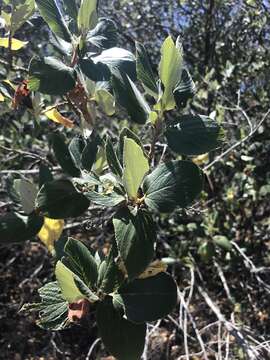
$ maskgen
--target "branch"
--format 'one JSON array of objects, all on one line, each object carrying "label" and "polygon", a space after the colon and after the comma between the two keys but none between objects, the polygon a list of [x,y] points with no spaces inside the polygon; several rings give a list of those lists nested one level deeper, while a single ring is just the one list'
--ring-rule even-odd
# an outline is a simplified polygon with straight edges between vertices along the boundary
[{"label": "branch", "polygon": [[[208,170],[210,168],[215,164],[221,160],[225,157],[232,151],[247,141],[256,133],[259,128],[264,122],[267,118],[270,113],[270,108],[265,114],[259,123],[255,126],[252,125],[252,127],[250,130],[249,134],[245,136],[245,137],[234,144],[230,147],[224,152],[218,156],[209,164],[203,168],[204,171]],[[243,109],[239,108],[236,108],[236,109],[241,111],[245,117],[247,117],[249,120],[249,124],[251,123],[249,118]]]}]

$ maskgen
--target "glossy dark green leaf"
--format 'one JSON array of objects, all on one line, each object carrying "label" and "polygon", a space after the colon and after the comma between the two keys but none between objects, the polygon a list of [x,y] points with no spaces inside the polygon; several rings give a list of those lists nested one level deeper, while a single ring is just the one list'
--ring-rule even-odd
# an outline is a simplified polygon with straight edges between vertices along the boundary
[{"label": "glossy dark green leaf", "polygon": [[39,188],[44,184],[53,180],[53,176],[51,172],[49,167],[46,165],[42,163],[41,162],[39,169]]},{"label": "glossy dark green leaf", "polygon": [[196,89],[195,85],[189,72],[187,69],[183,69],[180,82],[173,91],[174,97],[177,107],[182,108],[186,106],[188,99],[192,98],[195,95]]},{"label": "glossy dark green leaf", "polygon": [[89,288],[93,288],[96,284],[98,276],[98,271],[96,262],[90,251],[87,248],[81,241],[73,239],[74,238],[69,238],[65,246],[64,252],[68,255],[69,261],[71,261],[73,265],[73,269],[76,269],[76,273],[83,281]]},{"label": "glossy dark green leaf", "polygon": [[30,239],[38,234],[43,225],[43,217],[33,214],[26,216],[16,213],[9,213],[0,217],[0,245],[8,245],[12,243],[18,243],[23,242]]},{"label": "glossy dark green leaf", "polygon": [[177,301],[177,287],[175,282],[169,274],[163,272],[151,277],[144,279],[137,279],[124,286],[119,290],[125,309],[125,314],[128,320],[138,323],[154,321],[164,317],[172,311],[176,305]]},{"label": "glossy dark green leaf", "polygon": [[72,50],[73,52],[72,44],[62,39],[53,33],[51,31],[49,34],[49,40],[52,45],[54,48],[61,56],[70,57],[72,56]]},{"label": "glossy dark green leaf", "polygon": [[110,69],[107,64],[100,62],[95,63],[91,58],[85,59],[85,58],[79,60],[79,64],[82,71],[88,78],[95,82],[110,82],[111,77],[111,73]]},{"label": "glossy dark green leaf", "polygon": [[69,17],[75,21],[77,21],[78,11],[77,5],[76,4],[76,0],[64,0],[63,3],[64,8]]},{"label": "glossy dark green leaf", "polygon": [[122,260],[123,260],[129,279],[133,279],[139,275],[145,270],[152,260],[154,255],[154,245],[156,238],[156,230],[155,225],[151,216],[147,211],[140,210],[134,215],[130,212],[128,208],[121,208],[113,218],[113,222],[117,246]]},{"label": "glossy dark green leaf", "polygon": [[62,296],[61,291],[57,282],[50,282],[38,290],[39,294],[41,298],[41,302],[37,303],[29,304],[24,305],[21,311],[39,311],[39,320],[37,321],[37,325],[44,329],[49,330],[54,330],[56,331],[64,329],[69,326],[70,323],[68,319],[68,303]]},{"label": "glossy dark green leaf", "polygon": [[124,275],[120,270],[116,262],[116,259],[118,255],[117,247],[114,241],[105,260],[102,261],[99,267],[98,282],[97,282],[99,290],[106,294],[109,294],[115,291],[120,287],[124,280]]},{"label": "glossy dark green leaf", "polygon": [[71,40],[71,36],[64,19],[63,15],[62,15],[56,0],[35,0],[35,1],[42,16],[49,26],[52,31],[58,36],[66,41],[70,42]]},{"label": "glossy dark green leaf", "polygon": [[119,71],[129,76],[132,81],[136,81],[136,59],[132,53],[124,49],[115,47],[105,50],[99,55],[91,58],[96,64],[100,62],[107,65],[110,69],[112,74],[118,73]]},{"label": "glossy dark green leaf", "polygon": [[124,73],[120,73],[112,76],[112,84],[115,96],[117,103],[121,105],[127,112],[131,120],[139,124],[143,124],[147,121],[150,112],[150,108],[148,104],[133,81]]},{"label": "glossy dark green leaf", "polygon": [[179,161],[175,160],[161,164],[149,175],[145,179],[143,183],[143,191],[145,195],[145,204],[151,209],[160,212],[171,212],[178,206],[185,207],[191,204],[193,200],[197,197],[202,190],[203,182],[203,176],[201,171],[194,163],[187,161]]},{"label": "glossy dark green leaf", "polygon": [[74,69],[65,65],[64,63],[57,59],[53,57],[49,57],[41,58],[34,57],[31,61],[29,67],[29,86],[30,90],[39,92],[51,95],[63,95],[74,88],[76,83],[76,73]]},{"label": "glossy dark green leaf", "polygon": [[101,140],[99,136],[94,132],[93,131],[91,135],[87,140],[87,142],[81,156],[81,164],[84,169],[88,171],[90,171],[92,168],[96,160],[99,147],[100,143],[101,145]]},{"label": "glossy dark green leaf", "polygon": [[86,140],[81,136],[75,136],[71,141],[68,147],[70,154],[76,167],[79,169],[82,167],[81,160],[81,156],[83,151],[87,144]]},{"label": "glossy dark green leaf", "polygon": [[200,115],[183,115],[171,123],[167,128],[165,135],[167,139],[169,147],[174,151],[180,154],[189,155],[197,155],[205,153],[215,149],[221,146],[224,139],[224,132],[220,125],[214,120],[206,116]]},{"label": "glossy dark green leaf", "polygon": [[147,52],[142,43],[136,42],[136,65],[138,81],[139,79],[142,83],[145,89],[148,93],[154,97],[158,97],[158,92],[159,94],[158,88],[152,68],[150,62]]},{"label": "glossy dark green leaf", "polygon": [[86,39],[87,42],[89,42],[97,47],[102,49],[106,49],[114,47],[117,45],[117,30],[115,22],[109,19],[104,18],[100,18],[98,23],[94,29],[88,32]]},{"label": "glossy dark green leaf", "polygon": [[123,172],[123,170],[121,164],[115,151],[112,143],[109,137],[107,137],[106,146],[105,146],[107,162],[111,171],[116,175],[120,177],[121,179]]},{"label": "glossy dark green leaf", "polygon": [[44,184],[40,190],[37,196],[36,201],[36,208],[40,211],[46,216],[55,219],[63,219],[71,217],[76,217],[82,215],[88,208],[90,203],[88,199],[82,194],[77,191],[70,181],[66,180],[54,180],[54,181]]},{"label": "glossy dark green leaf", "polygon": [[135,59],[134,55],[130,52],[121,48],[113,47],[113,48],[102,51],[100,55],[88,57],[89,58],[80,59],[79,63],[81,68],[85,75],[95,82],[109,82],[111,78],[112,74],[117,74],[121,72],[128,75],[132,81],[136,81],[136,66]]},{"label": "glossy dark green leaf", "polygon": [[62,134],[54,133],[50,135],[50,139],[52,143],[53,150],[56,158],[61,167],[65,173],[73,177],[79,177],[80,175],[80,170],[75,166],[72,158],[70,154],[69,149]]},{"label": "glossy dark green leaf", "polygon": [[134,324],[123,318],[113,306],[111,297],[107,297],[104,301],[99,304],[97,310],[97,321],[98,327],[102,340],[109,352],[119,360],[140,360],[144,347],[146,331],[146,324]]}]

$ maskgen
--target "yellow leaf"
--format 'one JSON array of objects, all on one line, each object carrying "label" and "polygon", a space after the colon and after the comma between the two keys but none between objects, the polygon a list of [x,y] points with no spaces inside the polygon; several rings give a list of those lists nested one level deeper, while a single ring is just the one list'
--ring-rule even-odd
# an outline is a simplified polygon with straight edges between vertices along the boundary
[{"label": "yellow leaf", "polygon": [[44,243],[50,252],[53,252],[54,248],[54,242],[58,240],[60,237],[62,233],[64,226],[64,220],[60,220],[52,219],[45,217],[44,218],[44,223],[39,233],[38,234],[39,239]]},{"label": "yellow leaf", "polygon": [[0,93],[0,102],[3,102],[5,100],[3,95]]},{"label": "yellow leaf", "polygon": [[155,260],[155,261],[151,263],[145,271],[137,278],[142,279],[143,279],[155,276],[156,275],[161,272],[165,272],[167,269],[167,265],[163,262],[159,260]]},{"label": "yellow leaf", "polygon": [[[14,38],[12,38],[11,43],[11,50],[13,50],[15,51],[20,49],[25,46],[29,42],[25,42]],[[6,37],[2,38],[0,38],[0,46],[6,48],[10,47],[9,46],[9,39]]]},{"label": "yellow leaf", "polygon": [[6,79],[2,81],[7,84],[14,90],[16,90],[17,87],[12,83],[11,82],[10,80]]},{"label": "yellow leaf", "polygon": [[75,127],[73,121],[61,115],[59,111],[55,108],[49,108],[45,110],[44,114],[51,120],[57,123],[59,123],[66,127],[71,128]]},{"label": "yellow leaf", "polygon": [[199,166],[204,164],[208,162],[209,162],[209,154],[207,153],[200,155],[192,159],[192,160],[195,164]]}]

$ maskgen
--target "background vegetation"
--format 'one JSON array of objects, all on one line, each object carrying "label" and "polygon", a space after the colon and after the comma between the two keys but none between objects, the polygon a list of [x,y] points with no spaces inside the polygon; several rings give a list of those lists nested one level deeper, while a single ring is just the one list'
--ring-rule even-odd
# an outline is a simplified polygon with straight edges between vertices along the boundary
[{"label": "background vegetation", "polygon": [[[181,35],[185,52],[185,60],[197,86],[196,100],[189,106],[202,114],[215,116],[227,130],[227,144],[215,153],[195,158],[196,162],[207,170],[207,181],[203,196],[193,207],[161,218],[158,233],[158,255],[170,263],[169,269],[177,280],[181,296],[180,306],[166,319],[148,326],[148,339],[143,359],[270,359],[270,279],[270,220],[270,164],[269,160],[270,142],[270,117],[269,113],[270,73],[270,5],[267,0],[222,1],[142,0],[132,1],[116,0],[112,1],[100,0],[101,15],[111,18],[120,26],[122,46],[134,51],[134,39],[144,43],[150,54],[154,67],[158,64],[160,46],[168,34]],[[37,288],[53,277],[50,255],[40,242],[29,243],[0,249],[0,345],[1,349],[0,358],[7,359],[98,359],[107,355],[99,341],[94,317],[76,327],[57,334],[43,331],[35,325],[35,318],[18,313],[22,305],[37,298]],[[31,115],[23,109],[12,111],[9,102],[0,102],[0,166],[1,184],[0,213],[9,211],[12,205],[6,194],[7,179],[15,171],[20,170],[29,177],[37,177],[40,162],[55,167],[56,162],[48,141],[49,134],[63,128],[43,117],[38,125]],[[7,49],[0,48],[0,77],[19,83],[26,75],[25,69],[34,54],[53,54],[53,49],[49,42],[47,26],[37,14],[16,34],[19,39],[29,42],[27,46],[13,54],[13,68],[10,70],[10,56]],[[96,206],[89,209],[89,217],[66,225],[65,234],[77,236],[90,245],[103,244],[104,248],[108,246],[112,229],[108,220],[110,215],[102,208]],[[117,134],[119,123],[100,113],[100,130],[106,124],[113,136]],[[158,145],[168,159],[171,155],[161,140]],[[119,121],[125,122],[125,114],[119,113]],[[2,9],[8,10],[8,5],[2,4]],[[67,136],[74,130],[64,130]],[[74,114],[62,112],[71,118]]]}]

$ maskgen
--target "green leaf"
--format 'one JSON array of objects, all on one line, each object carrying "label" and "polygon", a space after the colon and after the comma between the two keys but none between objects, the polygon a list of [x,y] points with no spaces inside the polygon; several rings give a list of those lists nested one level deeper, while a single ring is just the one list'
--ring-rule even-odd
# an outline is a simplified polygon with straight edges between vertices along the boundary
[{"label": "green leaf", "polygon": [[113,222],[117,246],[122,260],[123,260],[129,279],[133,279],[142,273],[148,266],[152,260],[154,255],[154,245],[156,238],[156,229],[152,217],[146,211],[140,210],[134,216],[127,208],[123,208],[113,217]]},{"label": "green leaf", "polygon": [[197,155],[205,153],[215,149],[221,146],[224,139],[224,132],[221,126],[214,120],[206,116],[200,115],[184,115],[170,123],[165,133],[169,147],[178,154],[189,155]]},{"label": "green leaf", "polygon": [[71,40],[71,36],[67,26],[59,8],[56,0],[36,0],[36,3],[42,16],[49,26],[52,31],[58,36],[69,43]]},{"label": "green leaf", "polygon": [[143,145],[138,136],[128,128],[125,127],[121,130],[119,138],[118,151],[118,156],[121,164],[123,164],[124,143],[126,137],[132,139],[143,149]]},{"label": "green leaf", "polygon": [[215,253],[215,248],[213,243],[208,241],[204,241],[199,247],[198,249],[198,253],[204,262],[209,262],[213,257]]},{"label": "green leaf", "polygon": [[138,323],[154,321],[162,318],[169,314],[174,308],[177,302],[177,287],[175,282],[169,274],[162,272],[154,276],[144,279],[137,279],[125,285],[119,290],[125,310],[125,314],[128,320]]},{"label": "green leaf", "polygon": [[35,185],[30,182],[30,181],[22,179],[17,179],[14,181],[14,185],[15,191],[19,194],[20,200],[20,202],[22,206],[23,212],[28,215],[32,213],[35,207],[35,199],[38,191]]},{"label": "green leaf", "polygon": [[105,147],[107,162],[110,169],[113,173],[121,178],[123,173],[123,170],[120,162],[115,151],[112,143],[109,137],[107,137],[107,139]]},{"label": "green leaf", "polygon": [[145,204],[151,209],[160,212],[172,212],[177,206],[186,207],[197,197],[202,190],[203,182],[203,178],[201,170],[194,164],[188,161],[170,161],[158,166],[150,175],[146,176],[143,185],[143,190],[145,197]]},{"label": "green leaf", "polygon": [[70,181],[66,180],[54,180],[54,181],[44,184],[40,190],[37,196],[36,201],[36,208],[40,211],[46,216],[55,219],[63,219],[71,217],[76,217],[81,215],[88,209],[90,201],[81,193],[77,192],[75,188]]},{"label": "green leaf", "polygon": [[81,163],[83,168],[88,171],[92,171],[91,170],[97,158],[98,151],[99,147],[97,147],[101,144],[101,140],[99,136],[93,131],[91,134],[91,136],[87,139],[87,143],[82,153],[81,158]]},{"label": "green leaf", "polygon": [[4,245],[8,245],[11,243],[18,243],[23,242],[30,239],[38,234],[43,225],[43,217],[39,217],[39,216],[35,214],[31,214],[30,216],[26,216],[16,213],[9,213],[0,217],[0,244]]},{"label": "green leaf", "polygon": [[46,57],[42,59],[35,57],[31,61],[29,67],[29,89],[33,91],[39,91],[39,92],[51,95],[63,95],[74,88],[76,83],[76,71],[72,68],[65,65],[64,63],[53,57]]},{"label": "green leaf", "polygon": [[146,331],[146,324],[134,324],[123,318],[115,309],[112,303],[112,297],[108,297],[97,306],[97,322],[100,335],[105,346],[113,356],[114,356],[119,360],[140,360],[144,347]]},{"label": "green leaf", "polygon": [[56,158],[61,167],[65,173],[73,177],[79,177],[80,175],[80,170],[75,166],[72,158],[70,154],[69,149],[65,142],[64,137],[62,134],[54,133],[50,135],[50,139],[52,143],[53,150]]},{"label": "green leaf", "polygon": [[162,97],[162,106],[163,110],[172,110],[175,106],[175,102],[173,92],[177,85],[181,79],[183,63],[183,55],[182,48],[179,43],[178,39],[176,45],[170,35],[164,42],[161,49],[161,60],[159,66],[159,75],[162,83],[164,87],[164,91]]},{"label": "green leaf", "polygon": [[93,167],[93,171],[98,175],[99,175],[103,172],[107,165],[106,159],[105,148],[102,146],[99,147],[96,157],[96,160]]},{"label": "green leaf", "polygon": [[62,293],[63,298],[69,303],[73,303],[81,299],[87,298],[86,297],[78,288],[74,280],[74,278],[75,274],[70,270],[60,261],[58,261],[56,265],[55,272],[56,278]]},{"label": "green leaf", "polygon": [[114,241],[105,260],[102,261],[99,267],[99,271],[97,285],[100,291],[106,294],[109,294],[115,291],[120,287],[124,280],[124,276],[122,272],[116,263],[116,259],[118,255],[117,246]]},{"label": "green leaf", "polygon": [[136,81],[136,60],[134,56],[131,52],[121,48],[114,47],[109,49],[102,51],[100,55],[91,58],[95,64],[99,63],[99,62],[104,64],[108,66],[112,74],[117,74],[120,72],[128,75],[132,81]]},{"label": "green leaf", "polygon": [[65,246],[64,251],[68,255],[69,259],[72,263],[74,269],[76,269],[76,273],[83,281],[89,288],[95,287],[98,276],[98,271],[96,262],[94,258],[91,253],[83,243],[75,239],[69,238]]},{"label": "green leaf", "polygon": [[84,193],[84,195],[92,202],[98,205],[109,207],[113,207],[118,205],[126,201],[125,197],[122,195],[118,194],[115,192],[114,192],[110,194],[103,194],[94,191],[88,192]]},{"label": "green leaf", "polygon": [[78,14],[78,27],[81,33],[82,34],[86,34],[86,32],[90,29],[94,28],[96,26],[98,18],[97,17],[97,0],[81,0],[81,3]]},{"label": "green leaf", "polygon": [[133,200],[136,200],[138,196],[138,190],[145,175],[149,170],[149,166],[147,158],[146,158],[142,149],[133,139],[126,137],[124,141],[123,166],[124,166],[123,173],[123,182],[129,198]]},{"label": "green leaf", "polygon": [[68,147],[69,152],[73,161],[75,165],[78,169],[82,168],[81,160],[81,156],[85,147],[86,147],[87,142],[86,141],[82,136],[75,136],[71,141]]},{"label": "green leaf", "polygon": [[106,115],[110,116],[114,115],[115,111],[115,101],[114,97],[110,92],[105,89],[97,89],[94,96],[95,100],[98,104],[101,109]]},{"label": "green leaf", "polygon": [[39,169],[39,188],[46,183],[51,181],[53,180],[53,176],[48,166],[41,163]]},{"label": "green leaf", "polygon": [[63,0],[63,5],[67,14],[68,14],[71,19],[77,21],[78,11],[77,5],[76,4],[76,0],[65,0],[64,2]]},{"label": "green leaf", "polygon": [[112,74],[116,75],[120,72],[126,74],[134,81],[136,80],[136,70],[135,59],[134,55],[130,52],[121,48],[116,47],[102,51],[98,56],[92,56],[92,53],[88,54],[88,58],[80,59],[79,62],[82,72],[93,81],[97,82],[100,89],[100,84],[102,84],[101,88],[111,91],[111,78]]},{"label": "green leaf", "polygon": [[79,278],[81,277],[79,277],[74,274],[73,276],[75,284],[76,285],[78,289],[81,293],[90,303],[94,303],[98,301],[99,301],[99,297]]},{"label": "green leaf", "polygon": [[68,327],[70,323],[68,319],[68,303],[62,296],[61,290],[57,282],[50,282],[38,290],[39,294],[41,298],[41,302],[37,303],[29,304],[24,305],[21,311],[39,311],[39,320],[37,321],[37,325],[44,329],[49,330],[54,330],[56,331],[64,329]]},{"label": "green leaf", "polygon": [[186,106],[187,102],[188,99],[192,98],[195,94],[196,88],[191,76],[187,69],[183,69],[182,73],[181,80],[177,85],[173,92],[175,101],[178,108],[182,108]]},{"label": "green leaf", "polygon": [[138,89],[133,81],[124,73],[120,73],[112,76],[112,84],[116,100],[122,107],[124,107],[131,119],[133,121],[139,124],[143,124],[148,120],[149,114],[151,110],[148,104]]},{"label": "green leaf", "polygon": [[89,42],[97,47],[102,49],[106,49],[114,47],[117,45],[117,30],[115,22],[109,19],[104,18],[100,18],[98,23],[94,29],[88,32],[86,39],[87,42]]},{"label": "green leaf", "polygon": [[136,62],[137,76],[138,78],[142,83],[146,91],[147,92],[152,96],[156,98],[158,97],[158,93],[159,93],[157,84],[155,78],[146,49],[145,48],[141,43],[137,42],[136,43]]},{"label": "green leaf", "polygon": [[213,242],[217,245],[225,250],[230,251],[232,248],[232,246],[229,240],[226,236],[219,235],[215,235],[213,238]]},{"label": "green leaf", "polygon": [[35,8],[35,1],[33,0],[26,0],[23,2],[19,2],[17,3],[13,2],[13,9],[11,19],[11,24],[10,28],[11,34],[12,37],[19,28],[34,14]]}]

